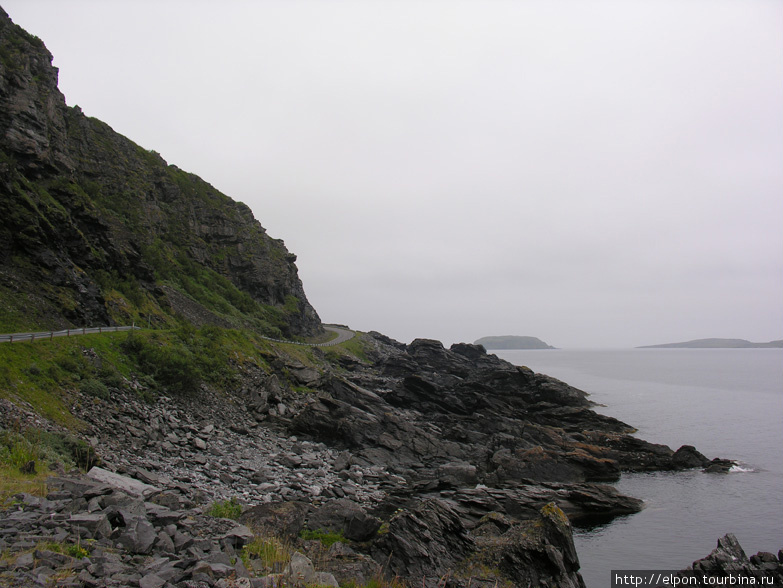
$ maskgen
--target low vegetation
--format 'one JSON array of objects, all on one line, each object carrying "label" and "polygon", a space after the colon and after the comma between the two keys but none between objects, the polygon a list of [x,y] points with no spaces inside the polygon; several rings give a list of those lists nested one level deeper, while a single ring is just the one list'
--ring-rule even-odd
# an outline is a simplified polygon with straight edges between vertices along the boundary
[{"label": "low vegetation", "polygon": [[46,492],[46,479],[51,473],[51,469],[69,470],[74,468],[87,469],[97,462],[97,457],[92,447],[70,435],[54,433],[31,428],[21,431],[0,429],[0,507],[13,496],[22,492],[37,496],[44,496]]},{"label": "low vegetation", "polygon": [[212,503],[207,511],[207,514],[213,517],[220,518],[225,518],[234,520],[238,519],[242,512],[242,507],[236,498],[232,498],[224,501],[216,501]]},{"label": "low vegetation", "polygon": [[[251,366],[270,373],[269,360],[280,355],[306,366],[322,369],[327,363],[337,369],[342,361],[367,361],[364,344],[360,336],[338,345],[322,348],[272,342],[261,337],[254,331],[207,326],[196,328],[189,324],[182,324],[172,329],[146,329],[134,331],[62,337],[44,341],[0,344],[0,397],[15,403],[23,403],[49,420],[77,433],[83,425],[68,410],[77,400],[75,393],[80,392],[98,402],[109,400],[119,390],[130,391],[151,402],[159,394],[189,394],[204,384],[223,390],[231,390],[239,383],[244,369]],[[305,393],[312,393],[310,389],[292,381],[289,388]]]},{"label": "low vegetation", "polygon": [[[283,541],[276,537],[270,536],[260,536],[255,538],[243,547],[240,553],[240,557],[243,563],[248,570],[258,570],[267,573],[280,573],[289,562],[295,549],[290,542]],[[253,562],[258,562],[255,566]]]},{"label": "low vegetation", "polygon": [[348,541],[341,532],[333,532],[320,529],[316,530],[304,529],[300,533],[300,537],[305,540],[318,540],[324,547],[328,548],[335,543],[340,542],[347,543]]}]

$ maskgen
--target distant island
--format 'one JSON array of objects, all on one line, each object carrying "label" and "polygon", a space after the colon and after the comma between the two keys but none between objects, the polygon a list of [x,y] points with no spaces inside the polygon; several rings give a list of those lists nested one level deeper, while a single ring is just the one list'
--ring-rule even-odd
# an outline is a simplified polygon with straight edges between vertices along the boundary
[{"label": "distant island", "polygon": [[706,339],[699,339],[685,342],[661,344],[657,345],[641,346],[637,348],[783,348],[783,340],[777,340],[764,343],[756,343],[741,339],[708,338]]},{"label": "distant island", "polygon": [[512,336],[490,336],[481,338],[475,341],[474,344],[482,345],[486,349],[557,349],[535,337],[525,336]]}]

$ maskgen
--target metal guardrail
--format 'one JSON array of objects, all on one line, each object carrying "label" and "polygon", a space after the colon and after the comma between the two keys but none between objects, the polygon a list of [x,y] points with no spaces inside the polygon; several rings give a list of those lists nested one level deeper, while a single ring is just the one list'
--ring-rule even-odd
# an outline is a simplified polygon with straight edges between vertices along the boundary
[{"label": "metal guardrail", "polygon": [[[28,341],[32,342],[46,340],[50,340],[56,337],[66,337],[90,334],[115,332],[142,329],[138,325],[126,326],[96,327],[85,328],[68,329],[57,331],[51,331],[5,334],[0,334],[0,343],[7,342],[12,343]],[[262,336],[263,339],[281,343],[315,347],[320,347],[333,346],[351,339],[356,333],[348,329],[329,327],[327,325],[326,330],[337,333],[338,336],[333,340],[321,343],[310,343],[276,339]]]},{"label": "metal guardrail", "polygon": [[26,333],[0,334],[0,343],[5,342],[13,343],[27,341],[33,342],[43,340],[50,340],[56,337],[66,337],[98,333],[103,333],[125,331],[140,329],[140,327],[133,325],[131,326],[114,326],[68,329],[57,331],[31,332]]}]

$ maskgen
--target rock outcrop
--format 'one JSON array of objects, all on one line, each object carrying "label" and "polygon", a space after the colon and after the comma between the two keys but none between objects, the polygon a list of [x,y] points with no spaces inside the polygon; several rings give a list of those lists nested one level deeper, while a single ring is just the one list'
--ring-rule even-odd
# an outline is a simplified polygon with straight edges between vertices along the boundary
[{"label": "rock outcrop", "polygon": [[681,584],[691,581],[700,586],[717,585],[727,586],[732,585],[760,585],[779,586],[783,581],[783,550],[778,550],[777,555],[769,552],[760,552],[748,557],[735,536],[729,533],[718,540],[716,548],[706,557],[696,561],[688,568],[676,574],[683,579]]}]

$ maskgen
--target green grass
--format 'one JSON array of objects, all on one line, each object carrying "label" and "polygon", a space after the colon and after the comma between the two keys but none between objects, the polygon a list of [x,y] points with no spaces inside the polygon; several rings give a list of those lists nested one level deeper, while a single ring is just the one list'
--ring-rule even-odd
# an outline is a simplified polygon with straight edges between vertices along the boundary
[{"label": "green grass", "polygon": [[281,540],[275,537],[270,536],[268,537],[256,537],[249,543],[245,545],[240,553],[240,557],[243,563],[248,570],[253,569],[251,562],[253,560],[260,560],[263,568],[270,573],[279,572],[286,565],[290,562],[291,556],[295,549],[290,543]]},{"label": "green grass", "polygon": [[[83,442],[70,435],[56,433],[30,428],[23,432],[0,429],[0,505],[4,504],[10,497],[23,492],[38,496],[46,496],[46,479],[51,474],[50,465],[57,463],[67,470],[77,467],[86,470],[98,461],[93,449]],[[28,464],[32,464],[31,470],[27,471]]]},{"label": "green grass", "polygon": [[247,363],[265,368],[264,350],[270,347],[251,331],[241,331],[207,326],[199,329],[187,325],[168,330],[148,330],[57,338],[45,341],[0,344],[0,397],[30,407],[47,419],[75,431],[80,430],[83,424],[68,411],[75,399],[75,391],[81,391],[99,402],[110,400],[115,390],[128,389],[130,381],[135,379],[148,385],[147,399],[160,392],[185,394],[195,391],[202,382],[220,389],[231,389],[238,381],[241,367]]},{"label": "green grass", "polygon": [[347,543],[348,541],[341,532],[332,532],[320,529],[318,530],[303,529],[300,533],[300,537],[305,540],[315,540],[320,541],[323,546],[327,548],[338,542]]},{"label": "green grass", "polygon": [[207,511],[207,515],[218,518],[226,518],[234,520],[238,519],[242,512],[242,507],[236,498],[232,498],[224,501],[217,501],[212,503]]}]

